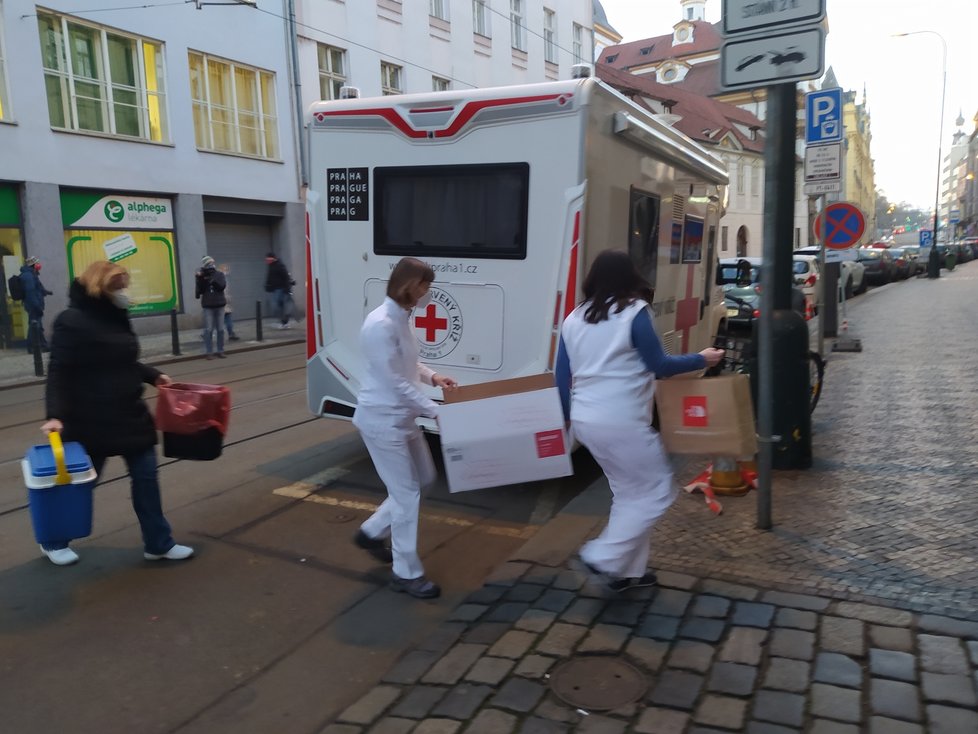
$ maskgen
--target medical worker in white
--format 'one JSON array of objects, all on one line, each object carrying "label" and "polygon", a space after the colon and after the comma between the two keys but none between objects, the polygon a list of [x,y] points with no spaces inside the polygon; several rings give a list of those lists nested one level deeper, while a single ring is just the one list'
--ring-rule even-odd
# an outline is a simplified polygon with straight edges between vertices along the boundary
[{"label": "medical worker in white", "polygon": [[440,587],[427,579],[417,549],[420,491],[437,477],[429,448],[415,419],[419,417],[437,418],[438,405],[420,390],[420,383],[451,390],[458,386],[456,381],[419,363],[417,341],[410,321],[415,306],[426,306],[435,272],[421,260],[407,257],[400,260],[391,273],[385,301],[365,318],[360,335],[360,347],[366,363],[366,372],[358,396],[353,422],[359,431],[388,494],[388,499],[361,526],[353,542],[380,560],[393,563],[392,588],[418,598],[434,598],[440,596]]},{"label": "medical worker in white", "polygon": [[723,358],[723,350],[710,348],[696,354],[667,356],[653,327],[649,305],[653,292],[624,251],[606,250],[597,255],[583,283],[584,301],[563,322],[555,373],[566,417],[571,422],[573,434],[591,453],[607,477],[613,496],[609,519],[603,533],[583,546],[578,556],[591,572],[600,575],[614,592],[656,584],[656,577],[647,569],[651,528],[676,497],[670,466],[658,433],[651,427],[653,393],[656,379],[715,365]]}]

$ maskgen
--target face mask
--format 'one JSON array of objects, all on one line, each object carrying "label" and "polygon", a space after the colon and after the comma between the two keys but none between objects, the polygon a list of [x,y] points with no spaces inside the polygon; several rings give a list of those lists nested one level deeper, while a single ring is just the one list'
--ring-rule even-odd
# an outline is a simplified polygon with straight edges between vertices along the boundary
[{"label": "face mask", "polygon": [[416,308],[424,308],[431,303],[431,293],[432,292],[428,291],[417,300]]},{"label": "face mask", "polygon": [[108,294],[110,299],[115,306],[120,309],[127,310],[131,304],[131,300],[127,289],[123,289],[111,292]]}]

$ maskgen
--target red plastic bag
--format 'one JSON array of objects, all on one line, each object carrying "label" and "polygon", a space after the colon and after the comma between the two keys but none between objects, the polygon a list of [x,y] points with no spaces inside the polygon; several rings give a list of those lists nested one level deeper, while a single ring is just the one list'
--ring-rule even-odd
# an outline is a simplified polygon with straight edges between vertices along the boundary
[{"label": "red plastic bag", "polygon": [[176,382],[169,385],[160,387],[156,407],[156,423],[158,430],[166,434],[187,435],[197,434],[209,429],[216,429],[221,436],[225,435],[228,427],[231,407],[230,390],[225,386]]}]

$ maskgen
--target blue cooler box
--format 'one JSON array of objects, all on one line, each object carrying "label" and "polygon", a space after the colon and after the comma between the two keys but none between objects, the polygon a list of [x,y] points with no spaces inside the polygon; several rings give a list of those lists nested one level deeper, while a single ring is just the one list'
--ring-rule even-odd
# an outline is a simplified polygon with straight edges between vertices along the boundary
[{"label": "blue cooler box", "polygon": [[49,445],[36,445],[31,448],[21,463],[25,483],[28,490],[30,512],[36,541],[41,544],[71,540],[91,535],[93,509],[92,495],[97,476],[90,459],[81,444],[74,442],[62,444],[59,434],[51,433]]}]

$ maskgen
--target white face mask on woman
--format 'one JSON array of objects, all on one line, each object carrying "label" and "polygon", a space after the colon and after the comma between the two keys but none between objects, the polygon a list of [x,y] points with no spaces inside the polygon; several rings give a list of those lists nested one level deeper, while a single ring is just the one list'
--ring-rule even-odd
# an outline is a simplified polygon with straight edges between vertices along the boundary
[{"label": "white face mask on woman", "polygon": [[127,289],[126,288],[115,291],[109,292],[109,298],[116,307],[127,311],[131,304],[131,300]]}]

